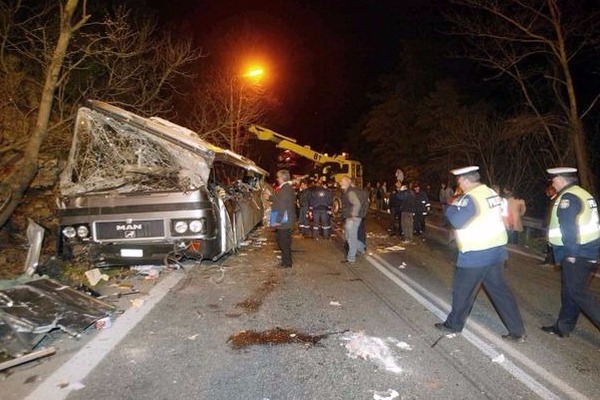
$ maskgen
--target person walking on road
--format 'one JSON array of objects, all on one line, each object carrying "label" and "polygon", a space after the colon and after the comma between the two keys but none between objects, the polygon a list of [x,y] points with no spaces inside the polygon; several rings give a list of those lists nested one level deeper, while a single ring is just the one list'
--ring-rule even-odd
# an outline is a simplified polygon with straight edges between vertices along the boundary
[{"label": "person walking on road", "polygon": [[524,342],[526,335],[522,317],[514,295],[505,279],[503,265],[508,256],[506,247],[507,236],[500,210],[501,202],[498,194],[480,181],[479,167],[471,166],[450,171],[457,177],[458,186],[465,193],[448,206],[446,216],[455,230],[458,251],[457,265],[454,276],[452,303],[452,308],[445,322],[436,323],[435,327],[446,332],[458,333],[462,331],[473,306],[480,287],[483,285],[503,322],[508,330],[508,334],[501,336],[505,339],[516,342]]},{"label": "person walking on road", "polygon": [[515,195],[513,191],[510,187],[506,186],[504,189],[504,194],[506,201],[506,215],[504,221],[508,236],[508,242],[511,244],[518,244],[519,240],[519,235],[523,230],[523,225],[522,218],[526,212],[527,209],[525,200]]},{"label": "person walking on road", "polygon": [[344,221],[344,228],[345,238],[348,244],[348,250],[346,258],[341,263],[354,263],[356,260],[356,256],[357,252],[364,253],[364,244],[358,240],[358,231],[362,218],[360,217],[362,208],[361,199],[361,195],[357,192],[361,189],[352,186],[351,177],[345,176],[341,180],[340,185],[343,190],[342,203],[342,217]]},{"label": "person walking on road", "polygon": [[581,311],[585,313],[594,325],[600,329],[600,305],[588,287],[592,276],[597,269],[597,261],[600,248],[600,221],[596,199],[587,191],[578,185],[577,175],[577,169],[569,167],[559,167],[546,170],[552,178],[552,184],[559,194],[553,204],[548,229],[548,240],[551,244],[555,260],[560,263],[562,284],[561,293],[561,307],[557,319],[553,325],[541,327],[543,331],[563,337],[568,337],[575,327]]},{"label": "person walking on road", "polygon": [[296,215],[295,205],[296,203],[296,195],[291,183],[290,174],[288,170],[279,170],[277,173],[277,179],[278,187],[275,193],[271,197],[272,204],[271,211],[271,226],[276,229],[276,235],[277,243],[281,251],[281,263],[278,267],[285,268],[292,268],[292,262],[291,250],[292,240],[292,231],[295,225]]}]

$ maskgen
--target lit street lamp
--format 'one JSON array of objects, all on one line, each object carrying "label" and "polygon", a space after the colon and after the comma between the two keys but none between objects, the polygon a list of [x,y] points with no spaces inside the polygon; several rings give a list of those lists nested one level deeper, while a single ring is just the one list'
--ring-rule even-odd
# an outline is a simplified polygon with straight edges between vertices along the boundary
[{"label": "lit street lamp", "polygon": [[[262,76],[264,75],[264,68],[257,67],[248,70],[241,75],[233,75],[230,82],[230,103],[231,133],[231,148],[234,152],[241,153],[240,129],[245,87],[245,79],[239,79],[242,78],[251,78],[256,81]],[[237,88],[238,93],[235,96],[233,95]],[[238,83],[237,87],[234,85],[236,80]],[[235,103],[237,99],[237,106]]]}]

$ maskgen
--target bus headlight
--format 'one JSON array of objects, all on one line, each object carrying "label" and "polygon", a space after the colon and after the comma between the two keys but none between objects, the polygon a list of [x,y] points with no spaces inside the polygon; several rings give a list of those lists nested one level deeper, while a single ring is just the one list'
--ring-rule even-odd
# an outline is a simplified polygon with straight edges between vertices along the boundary
[{"label": "bus headlight", "polygon": [[75,237],[77,233],[76,229],[72,226],[67,226],[63,228],[62,233],[65,237],[70,239]]},{"label": "bus headlight", "polygon": [[185,233],[187,231],[188,227],[188,226],[187,222],[183,221],[177,221],[174,226],[174,229],[176,233],[181,234]]},{"label": "bus headlight", "polygon": [[191,222],[190,220],[189,227],[190,231],[194,233],[198,233],[202,231],[203,226],[203,222],[200,220],[192,220]]},{"label": "bus headlight", "polygon": [[88,237],[89,233],[89,230],[87,226],[83,225],[77,227],[77,236],[81,238],[85,238]]}]

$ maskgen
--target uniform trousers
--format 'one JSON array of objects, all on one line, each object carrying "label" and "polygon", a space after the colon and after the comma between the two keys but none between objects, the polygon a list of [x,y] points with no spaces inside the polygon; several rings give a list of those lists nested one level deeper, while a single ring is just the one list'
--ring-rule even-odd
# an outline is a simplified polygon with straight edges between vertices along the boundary
[{"label": "uniform trousers", "polygon": [[292,241],[292,229],[276,229],[276,239],[279,247],[281,251],[281,265],[285,267],[292,267],[291,245]]},{"label": "uniform trousers", "polygon": [[299,210],[299,229],[301,234],[306,236],[310,234],[310,222],[307,215],[309,210],[309,206],[302,206]]},{"label": "uniform trousers", "polygon": [[505,280],[503,262],[488,266],[469,268],[457,267],[454,276],[452,303],[452,309],[446,320],[445,325],[452,330],[458,332],[462,331],[473,306],[479,289],[483,285],[498,313],[511,335],[520,336],[525,334],[524,324],[513,293]]},{"label": "uniform trousers", "polygon": [[597,268],[596,261],[582,258],[576,258],[575,263],[571,263],[563,259],[561,263],[562,286],[561,289],[561,307],[559,313],[558,319],[555,325],[561,333],[570,333],[574,329],[581,311],[585,313],[596,327],[600,329],[600,306],[597,300],[592,293],[589,288],[590,281]]},{"label": "uniform trousers", "polygon": [[313,237],[317,237],[319,234],[319,229],[322,228],[323,232],[323,238],[329,238],[331,234],[331,218],[328,212],[328,210],[324,209],[314,209],[313,212]]}]

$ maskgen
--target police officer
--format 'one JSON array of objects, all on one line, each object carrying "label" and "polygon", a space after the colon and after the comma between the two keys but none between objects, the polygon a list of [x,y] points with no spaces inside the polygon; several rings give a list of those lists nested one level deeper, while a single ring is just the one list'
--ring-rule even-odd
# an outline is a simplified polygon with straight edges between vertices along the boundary
[{"label": "police officer", "polygon": [[300,232],[303,237],[308,237],[310,233],[309,207],[309,195],[312,188],[306,180],[302,180],[300,184],[298,195],[299,217],[299,228]]},{"label": "police officer", "polygon": [[416,235],[418,236],[425,232],[425,220],[430,210],[431,206],[426,192],[421,190],[420,184],[416,183],[413,189],[414,189],[416,204],[416,210],[414,218],[414,230]]},{"label": "police officer", "polygon": [[458,252],[457,266],[454,277],[452,301],[452,309],[445,322],[434,325],[442,331],[458,333],[462,331],[481,285],[485,287],[492,302],[508,330],[508,334],[501,336],[505,339],[516,342],[523,342],[526,336],[523,321],[514,296],[505,279],[503,265],[508,256],[506,247],[507,241],[507,234],[502,220],[500,207],[501,203],[499,195],[480,181],[479,167],[471,166],[450,171],[456,176],[458,185],[464,193],[448,206],[445,216],[455,229]]},{"label": "police officer", "polygon": [[333,193],[327,186],[326,176],[323,176],[320,181],[310,193],[309,200],[309,209],[313,217],[313,238],[318,238],[320,228],[323,232],[323,238],[329,239],[331,235],[331,216],[333,201]]},{"label": "police officer", "polygon": [[551,177],[553,186],[559,194],[553,204],[548,229],[548,240],[551,244],[556,262],[560,262],[562,283],[561,296],[561,306],[557,320],[553,325],[541,327],[543,331],[563,337],[568,337],[574,329],[581,310],[585,313],[598,329],[600,326],[600,305],[589,289],[590,278],[597,268],[597,259],[600,248],[600,223],[596,200],[590,193],[577,185],[577,169],[569,167],[560,167],[547,170]]}]

